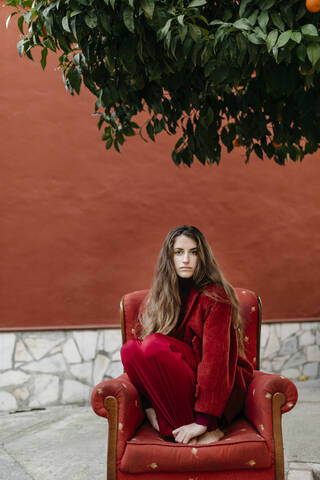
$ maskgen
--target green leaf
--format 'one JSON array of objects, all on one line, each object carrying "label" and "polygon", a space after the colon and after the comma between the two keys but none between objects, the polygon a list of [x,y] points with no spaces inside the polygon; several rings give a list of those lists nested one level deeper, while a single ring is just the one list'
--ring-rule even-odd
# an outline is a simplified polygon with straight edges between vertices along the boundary
[{"label": "green leaf", "polygon": [[265,31],[267,25],[269,21],[269,15],[267,11],[262,11],[258,17],[258,23],[261,29]]},{"label": "green leaf", "polygon": [[67,77],[72,87],[76,92],[79,96],[80,92],[81,80],[81,75],[78,69],[79,68],[73,68],[72,66],[68,72]]},{"label": "green leaf", "polygon": [[247,19],[243,18],[242,18],[233,23],[233,27],[238,29],[241,30],[252,30],[252,26],[250,24]]},{"label": "green leaf", "polygon": [[209,25],[219,25],[226,24],[224,21],[220,20],[214,20],[210,22]]},{"label": "green leaf", "polygon": [[155,6],[155,1],[153,0],[143,0],[141,4],[141,7],[145,14],[146,18],[147,18],[151,20],[153,17]]},{"label": "green leaf", "polygon": [[8,29],[9,24],[12,17],[18,13],[19,12],[12,12],[8,17],[6,21],[6,28]]},{"label": "green leaf", "polygon": [[177,18],[178,23],[183,26],[184,24],[184,15],[179,15]]},{"label": "green leaf", "polygon": [[129,31],[133,33],[134,31],[134,11],[131,7],[127,7],[124,9],[123,16],[123,20],[126,27]]},{"label": "green leaf", "polygon": [[148,135],[152,141],[155,141],[154,133],[154,129],[151,122],[149,121],[146,128]]},{"label": "green leaf", "polygon": [[318,31],[315,25],[311,24],[306,24],[301,27],[301,31],[303,34],[304,35],[315,36],[319,36]]},{"label": "green leaf", "polygon": [[64,30],[71,33],[71,32],[68,21],[68,17],[66,16],[62,18],[62,26]]},{"label": "green leaf", "polygon": [[289,30],[280,34],[280,35],[277,42],[277,47],[280,48],[286,45],[290,39],[291,37],[292,32],[293,31]]},{"label": "green leaf", "polygon": [[307,46],[307,55],[313,67],[314,66],[315,66],[318,61],[320,57],[320,45],[317,43],[313,43]]},{"label": "green leaf", "polygon": [[205,5],[206,3],[207,5],[207,1],[205,0],[194,0],[189,3],[188,8],[193,8]]},{"label": "green leaf", "polygon": [[292,40],[299,44],[300,43],[302,38],[302,34],[299,32],[292,32],[291,37]]},{"label": "green leaf", "polygon": [[261,38],[254,33],[252,33],[248,35],[248,39],[249,39],[251,43],[259,45],[259,44],[263,44],[264,42]]},{"label": "green leaf", "polygon": [[263,160],[263,153],[262,149],[260,145],[255,143],[253,146],[254,151],[257,156],[262,160]]},{"label": "green leaf", "polygon": [[275,26],[282,31],[286,30],[285,29],[285,27],[284,23],[281,18],[279,14],[273,11],[273,12],[270,13],[271,18]]},{"label": "green leaf", "polygon": [[84,13],[80,10],[73,10],[70,15],[70,19],[71,18],[79,14]]},{"label": "green leaf", "polygon": [[253,27],[256,23],[258,14],[259,14],[259,10],[257,9],[249,16],[248,21]]},{"label": "green leaf", "polygon": [[191,24],[189,24],[189,27],[188,27],[191,38],[197,43],[198,42],[201,40],[201,30],[198,26]]},{"label": "green leaf", "polygon": [[17,45],[18,52],[20,57],[22,57],[22,56],[24,52],[24,40],[20,40]]},{"label": "green leaf", "polygon": [[261,10],[267,10],[271,8],[276,2],[276,0],[264,0],[261,5],[261,7],[260,5]]},{"label": "green leaf", "polygon": [[85,22],[87,26],[91,29],[95,28],[96,27],[98,23],[98,19],[96,14],[94,11],[90,11],[86,16],[85,14]]},{"label": "green leaf", "polygon": [[164,38],[167,34],[169,30],[173,19],[171,17],[166,23],[163,28],[158,31],[158,37],[160,40]]},{"label": "green leaf", "polygon": [[18,27],[21,33],[24,34],[23,28],[24,18],[23,16],[20,16],[17,23],[18,25]]},{"label": "green leaf", "polygon": [[184,26],[179,28],[179,34],[181,41],[182,45],[183,44],[186,36],[188,32],[188,27],[189,26],[185,25]]},{"label": "green leaf", "polygon": [[307,51],[306,46],[304,44],[300,44],[297,49],[297,55],[298,59],[302,62],[304,62],[306,57]]},{"label": "green leaf", "polygon": [[43,70],[45,69],[47,61],[47,57],[48,51],[47,47],[46,47],[42,49],[41,54],[41,65]]},{"label": "green leaf", "polygon": [[266,43],[268,52],[270,52],[272,48],[273,48],[276,43],[278,36],[278,30],[272,30],[268,35],[266,39]]},{"label": "green leaf", "polygon": [[78,40],[76,26],[76,18],[72,18],[71,22],[71,26],[72,32],[76,40]]},{"label": "green leaf", "polygon": [[243,17],[245,12],[245,10],[247,6],[250,2],[252,0],[241,0],[239,11],[239,17]]},{"label": "green leaf", "polygon": [[112,146],[113,142],[113,138],[111,136],[107,141],[105,145],[105,147],[108,151]]}]

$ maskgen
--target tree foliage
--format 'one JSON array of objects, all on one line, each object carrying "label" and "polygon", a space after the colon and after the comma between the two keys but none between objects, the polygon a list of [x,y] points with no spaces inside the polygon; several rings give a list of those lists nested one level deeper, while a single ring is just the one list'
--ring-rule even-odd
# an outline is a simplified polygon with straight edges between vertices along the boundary
[{"label": "tree foliage", "polygon": [[[240,144],[246,148],[246,162],[252,152],[262,159],[265,155],[282,165],[289,159],[301,161],[305,154],[315,152],[319,146],[320,134],[320,91],[319,86],[320,54],[319,15],[307,11],[303,0],[148,0],[24,0],[6,0],[7,5],[14,7],[12,15],[18,15],[18,26],[23,36],[18,45],[18,51],[32,59],[32,49],[41,47],[41,65],[45,69],[48,49],[57,54],[66,87],[72,94],[79,93],[82,84],[96,96],[95,111],[107,150],[113,146],[118,152],[126,137],[138,134],[154,141],[158,133],[181,134],[172,153],[173,162],[190,166],[196,157],[202,164],[220,163],[222,143],[230,151]],[[144,125],[136,124],[136,114],[144,110],[149,115]]]}]

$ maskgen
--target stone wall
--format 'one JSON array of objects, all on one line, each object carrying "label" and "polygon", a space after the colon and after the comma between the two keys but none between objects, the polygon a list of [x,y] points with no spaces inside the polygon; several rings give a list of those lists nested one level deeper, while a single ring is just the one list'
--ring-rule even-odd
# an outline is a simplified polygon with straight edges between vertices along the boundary
[{"label": "stone wall", "polygon": [[[121,334],[120,329],[100,329],[98,330],[51,331],[0,333],[0,410],[11,411],[65,404],[88,404],[92,387],[104,379],[116,377],[123,372],[120,358]],[[264,324],[262,328],[261,347],[261,369],[270,372],[280,373],[294,379],[318,378],[320,374],[320,339],[319,322],[308,323]]]}]

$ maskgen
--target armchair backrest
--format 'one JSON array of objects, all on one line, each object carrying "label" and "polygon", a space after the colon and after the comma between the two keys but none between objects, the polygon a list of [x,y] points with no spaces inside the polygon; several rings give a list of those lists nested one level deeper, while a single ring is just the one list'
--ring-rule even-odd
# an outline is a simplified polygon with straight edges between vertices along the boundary
[{"label": "armchair backrest", "polygon": [[[239,300],[242,318],[244,325],[244,343],[246,356],[253,366],[254,369],[259,369],[260,361],[260,342],[261,320],[261,302],[259,297],[253,292],[247,289],[235,288]],[[120,306],[121,310],[120,313],[122,336],[122,342],[124,343],[128,340],[135,337],[135,330],[137,323],[137,318],[141,304],[149,290],[142,290],[127,294],[122,298]]]}]

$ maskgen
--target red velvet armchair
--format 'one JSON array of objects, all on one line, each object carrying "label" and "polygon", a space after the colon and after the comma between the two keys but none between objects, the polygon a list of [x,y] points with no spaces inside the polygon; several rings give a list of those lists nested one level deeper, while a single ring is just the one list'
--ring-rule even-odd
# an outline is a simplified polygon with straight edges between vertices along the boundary
[{"label": "red velvet armchair", "polygon": [[[293,408],[297,400],[297,389],[290,380],[282,376],[260,372],[259,368],[261,313],[260,299],[250,290],[236,288],[244,321],[244,338],[247,358],[251,361],[255,369],[254,377],[249,387],[244,412],[227,429],[223,438],[216,443],[192,446],[165,441],[151,426],[145,417],[138,392],[125,373],[114,379],[102,382],[93,389],[91,402],[95,413],[108,419],[109,425],[107,463],[107,480],[163,480],[167,479],[186,480],[284,480],[284,463],[281,422],[281,415]],[[121,302],[121,323],[123,343],[134,336],[134,328],[140,304],[148,291],[144,290],[131,293],[124,296]]]}]

